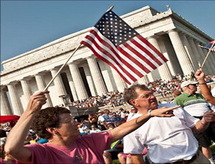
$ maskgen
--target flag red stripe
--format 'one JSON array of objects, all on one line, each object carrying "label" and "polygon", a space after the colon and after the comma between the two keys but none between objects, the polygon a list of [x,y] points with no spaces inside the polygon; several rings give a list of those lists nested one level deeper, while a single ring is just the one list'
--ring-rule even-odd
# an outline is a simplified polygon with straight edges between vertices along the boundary
[{"label": "flag red stripe", "polygon": [[131,47],[130,46],[126,46],[126,47],[126,48],[121,48],[122,47],[117,47],[117,48],[119,51],[120,52],[130,59],[132,61],[142,69],[143,69],[144,72],[149,73],[150,72],[149,69],[148,69],[141,63],[139,63],[141,62],[137,60],[128,53],[127,54],[126,49],[127,48],[127,49],[129,49],[130,51]]},{"label": "flag red stripe", "polygon": [[[158,60],[158,54],[156,53],[157,56],[154,56],[146,47],[142,46],[142,49],[152,60],[153,61],[155,62],[159,65],[163,64]],[[137,38],[139,39],[146,44],[146,46],[150,48],[150,50],[151,48],[154,53],[155,51],[149,46],[148,45],[149,42],[145,39],[143,37],[143,39],[140,37]]]},{"label": "flag red stripe", "polygon": [[141,36],[139,35],[138,37],[134,38],[135,42],[137,42],[137,43],[141,49],[146,55],[150,57],[150,61],[155,65],[156,65],[157,68],[159,66],[164,63],[163,59],[161,59],[159,55],[161,53],[157,54],[158,51],[156,50],[158,49],[155,49],[157,52],[154,51],[154,49],[150,49],[152,48],[148,46],[148,44],[149,42]]},{"label": "flag red stripe", "polygon": [[[127,43],[124,43],[125,46],[136,55],[146,63],[148,64],[146,65],[149,65],[153,70],[157,68],[153,63],[146,58],[132,47]],[[136,43],[132,40],[131,42],[134,44]],[[131,55],[125,52],[129,57]],[[137,47],[139,47],[138,44]],[[140,50],[142,48],[141,46]],[[123,48],[122,51],[124,51]],[[145,67],[142,63],[141,65],[143,65]],[[146,72],[148,72],[147,70]]]},{"label": "flag red stripe", "polygon": [[[134,57],[132,61],[131,57],[132,59],[131,55],[127,54],[129,55],[125,56],[125,54],[122,53],[123,56],[119,55],[119,53],[114,50],[113,46],[112,46],[107,43],[106,46],[110,49],[112,50],[110,51],[114,51],[114,54],[117,58],[119,60],[131,70],[133,70],[130,72],[133,72],[132,75],[135,75],[139,77],[139,78],[142,77],[144,76],[142,75],[146,75],[146,71],[148,74],[149,70],[147,69],[148,70],[144,70],[146,68],[143,69],[143,70],[139,70],[134,67],[136,64],[138,67],[138,62],[139,64],[140,69],[141,68],[144,67],[143,64],[140,63],[135,59]],[[96,31],[92,32],[93,33],[94,33],[97,39],[101,42],[103,42],[103,39],[98,35],[99,34],[94,32]],[[129,60],[129,62],[134,61],[132,62],[134,63],[128,63],[128,61],[125,60],[125,57],[127,57]],[[112,56],[113,55],[109,54],[108,55],[108,56],[113,59]],[[122,63],[118,63],[115,59],[115,61],[117,64],[121,64]],[[92,39],[90,40],[93,42],[95,42]],[[105,55],[107,55],[106,53]],[[109,55],[110,55],[111,55],[110,57]],[[144,71],[144,73],[142,72]]]},{"label": "flag red stripe", "polygon": [[[135,78],[126,70],[120,65],[118,61],[116,61],[112,55],[108,52],[98,45],[94,38],[93,38],[89,35],[85,38],[88,40],[92,42],[92,44],[96,46],[96,48],[101,52],[99,53],[95,51],[93,51],[96,55],[98,57],[103,60],[109,64],[110,64],[110,61],[109,61],[103,57],[101,56],[104,54],[110,58],[119,66],[122,71],[134,81],[137,79]],[[100,37],[95,31],[91,30],[90,33],[95,34],[95,37],[98,39],[100,43],[106,46],[118,57],[120,57],[116,52],[111,45],[110,45],[105,41],[101,38]],[[131,68],[129,64],[123,59],[123,64],[127,64],[130,68],[131,69],[133,69],[133,67]],[[92,45],[88,44],[89,45],[85,45],[88,46],[92,51],[93,49]],[[83,41],[82,44],[84,43]],[[120,74],[122,75],[121,72]],[[119,72],[118,70],[117,72]],[[127,79],[126,81],[128,81]],[[121,59],[122,61],[122,58]]]},{"label": "flag red stripe", "polygon": [[161,58],[164,62],[167,62],[167,60],[162,53],[161,53],[147,40],[140,35],[136,36],[149,47]]},{"label": "flag red stripe", "polygon": [[[103,46],[101,50],[100,48],[100,51],[103,51],[104,54],[110,58],[118,65],[119,65],[122,71],[126,71],[128,73],[125,68],[124,69],[121,65],[121,63],[119,63],[120,60],[124,66],[125,64],[127,67],[128,68],[133,71],[135,68],[133,67],[126,61],[121,57],[119,55],[109,43],[104,40],[98,35],[99,33],[100,32],[91,31],[92,35],[93,33],[94,35],[98,40],[101,43],[107,47],[108,47],[109,50],[113,52],[116,57],[115,59],[113,56],[113,55],[103,49],[105,48]],[[90,36],[88,36],[87,39],[89,40],[98,48],[99,46],[95,40],[95,39]],[[116,58],[119,60],[119,61],[116,60]],[[132,74],[130,73],[129,73],[130,75]],[[103,36],[102,34],[101,36]]]},{"label": "flag red stripe", "polygon": [[100,53],[99,55],[92,46],[88,43],[84,41],[81,43],[83,44],[89,48],[90,48],[93,53],[100,59],[105,62],[116,70],[119,74],[125,81],[126,83],[131,84],[131,81],[130,81],[122,74],[121,73],[115,66],[116,65],[114,65],[105,58],[101,56],[100,57]]}]

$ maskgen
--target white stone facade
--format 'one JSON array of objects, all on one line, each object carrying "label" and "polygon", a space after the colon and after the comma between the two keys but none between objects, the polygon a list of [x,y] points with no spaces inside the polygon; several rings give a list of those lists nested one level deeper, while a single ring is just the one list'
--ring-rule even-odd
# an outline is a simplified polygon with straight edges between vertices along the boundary
[{"label": "white stone facade", "polygon": [[[177,74],[182,74],[186,75],[196,70],[203,60],[208,51],[200,48],[198,45],[203,45],[213,39],[175,13],[170,9],[165,12],[160,13],[148,6],[147,6],[122,16],[124,20],[163,53],[168,60],[168,62],[146,76],[138,80],[139,84],[159,79],[168,80]],[[61,38],[38,48],[2,62],[3,66],[3,70],[0,75],[1,79],[1,115],[7,115],[12,114],[21,115],[27,104],[29,96],[36,91],[45,89],[45,87],[79,44],[81,40],[85,37],[86,33],[89,29],[86,29]],[[122,91],[128,86],[119,76],[116,72],[105,63],[95,57],[87,47],[81,46],[78,50],[62,70],[57,78],[53,82],[48,89],[50,92],[46,106],[52,106],[59,105],[64,103],[62,97],[68,95],[72,101],[83,99],[93,96],[100,95],[109,91],[117,90]],[[215,70],[215,55],[211,54],[208,58],[204,67],[204,71],[208,74],[214,74]]]}]

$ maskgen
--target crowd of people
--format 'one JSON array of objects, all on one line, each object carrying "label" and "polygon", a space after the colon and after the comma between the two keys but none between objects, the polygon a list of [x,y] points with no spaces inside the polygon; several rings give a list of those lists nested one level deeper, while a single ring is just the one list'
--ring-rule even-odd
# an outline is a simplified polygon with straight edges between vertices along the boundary
[{"label": "crowd of people", "polygon": [[[93,96],[86,99],[74,101],[69,104],[69,105],[74,106],[78,108],[93,107],[97,107],[102,106],[109,105],[113,107],[122,105],[126,103],[124,100],[123,95],[123,93],[118,91],[111,91],[113,92],[108,92],[104,94],[101,96]],[[175,76],[170,80],[158,80],[151,82],[146,83],[146,86],[148,86],[148,88],[154,91],[156,95],[159,95],[165,98],[166,97],[172,95],[175,90],[181,90],[180,84],[184,81],[190,80],[194,80],[195,79],[193,73],[192,73],[189,75],[183,76],[179,74]],[[205,77],[206,81],[207,82],[215,82],[215,75],[208,75]]]},{"label": "crowd of people", "polygon": [[[203,163],[208,164],[213,163],[212,154],[210,150],[210,146],[215,140],[215,128],[214,124],[215,120],[215,112],[206,107],[207,102],[215,106],[215,98],[210,91],[206,83],[215,81],[215,76],[207,76],[201,71],[197,71],[194,76],[187,76],[183,77],[178,75],[169,81],[164,81],[160,80],[148,83],[147,85],[136,84],[131,86],[122,93],[117,91],[108,93],[102,96],[92,97],[88,99],[75,102],[71,105],[78,107],[91,107],[107,105],[119,106],[128,103],[133,107],[129,110],[121,108],[114,112],[107,109],[98,112],[94,114],[90,114],[86,117],[73,118],[69,110],[64,107],[49,107],[41,110],[42,105],[46,103],[46,91],[38,92],[31,96],[26,110],[22,115],[16,124],[11,125],[7,123],[1,125],[0,138],[1,136],[1,155],[2,161],[41,163],[111,163],[112,159],[117,157],[120,163],[183,163]],[[163,104],[158,102],[155,95],[160,95],[164,97],[175,92],[174,103],[169,103]],[[201,94],[197,93],[197,82],[193,83],[194,77],[198,82]],[[188,98],[182,99],[188,91]],[[207,136],[206,141],[202,140],[203,136]],[[195,103],[193,108],[193,99]],[[201,146],[201,151],[198,150]],[[196,109],[195,111],[190,109]]]},{"label": "crowd of people", "polygon": [[109,105],[113,107],[115,106],[119,106],[124,104],[123,93],[118,91],[111,91],[106,93],[101,96],[93,96],[86,99],[74,101],[68,104],[71,106],[74,106],[78,108],[95,107],[103,106],[105,105]]}]

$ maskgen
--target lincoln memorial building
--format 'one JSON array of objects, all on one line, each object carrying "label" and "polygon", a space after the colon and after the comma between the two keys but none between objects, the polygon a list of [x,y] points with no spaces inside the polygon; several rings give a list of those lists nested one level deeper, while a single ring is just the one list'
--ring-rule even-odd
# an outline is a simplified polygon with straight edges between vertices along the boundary
[{"label": "lincoln memorial building", "polygon": [[[170,80],[174,76],[178,74],[187,75],[195,72],[203,61],[208,51],[207,49],[203,49],[198,45],[204,45],[213,39],[209,36],[193,25],[188,21],[170,9],[164,12],[159,12],[148,6],[126,14],[120,17],[150,42],[169,60],[164,64],[146,76],[138,80],[138,83],[145,83],[160,79],[165,80]],[[68,58],[79,45],[80,41],[83,39],[90,28],[70,34],[42,46],[20,55],[2,62],[3,69],[0,76],[1,80],[1,115],[21,115],[26,108],[30,95],[39,90],[43,90],[58,71],[61,66],[66,62]],[[96,57],[89,48],[81,45],[59,74],[48,88],[50,93],[45,107],[50,106],[63,105],[65,97],[69,97],[70,101],[82,100],[92,96],[102,95],[104,93],[117,90],[121,92],[128,86],[111,67]],[[203,69],[206,74],[211,75],[215,73],[215,55],[213,51],[207,59]]]}]

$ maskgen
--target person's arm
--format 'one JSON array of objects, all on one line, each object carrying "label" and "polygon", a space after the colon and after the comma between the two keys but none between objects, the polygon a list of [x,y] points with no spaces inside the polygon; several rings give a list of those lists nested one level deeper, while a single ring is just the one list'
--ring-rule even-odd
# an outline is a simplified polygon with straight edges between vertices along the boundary
[{"label": "person's arm", "polygon": [[201,70],[197,70],[195,74],[195,76],[199,83],[199,87],[201,91],[201,93],[205,99],[205,100],[214,105],[215,105],[215,97],[212,96],[210,89],[209,89],[205,80],[205,75],[203,71]]},{"label": "person's arm", "polygon": [[154,116],[161,117],[169,117],[173,116],[172,112],[171,112],[172,110],[181,107],[179,106],[174,106],[176,107],[172,107],[168,108],[164,107],[158,109],[152,110],[145,115],[139,117],[131,120],[127,122],[122,124],[116,128],[115,128],[111,130],[110,131],[112,135],[113,141],[115,141],[122,138],[123,137],[136,129],[146,122],[149,118]]},{"label": "person's arm", "polygon": [[43,92],[39,92],[31,96],[26,110],[21,116],[16,124],[11,130],[7,138],[5,146],[5,151],[6,155],[10,155],[11,156],[15,159],[22,162],[30,162],[31,154],[31,153],[28,149],[24,147],[24,141],[27,134],[29,130],[31,124],[34,117],[45,103],[46,103],[46,99],[45,94],[49,92],[45,91],[41,91]]},{"label": "person's arm", "polygon": [[214,122],[215,120],[215,112],[211,111],[206,111],[208,112],[205,112],[201,120],[200,119],[192,129],[193,130],[199,132],[201,132],[207,129],[210,123],[210,122]]},{"label": "person's arm", "polygon": [[130,163],[135,164],[145,164],[144,160],[143,159],[143,154],[131,154],[130,161]]}]

